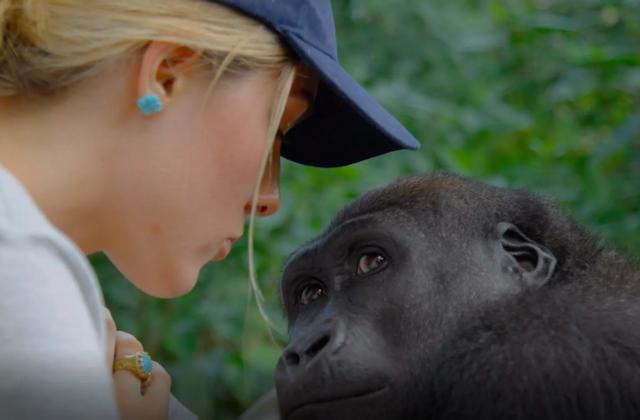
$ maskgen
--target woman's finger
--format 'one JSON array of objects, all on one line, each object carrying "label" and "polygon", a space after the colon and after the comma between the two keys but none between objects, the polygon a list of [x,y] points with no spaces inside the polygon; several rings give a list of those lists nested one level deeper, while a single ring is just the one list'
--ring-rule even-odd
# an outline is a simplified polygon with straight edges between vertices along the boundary
[{"label": "woman's finger", "polygon": [[121,358],[125,356],[135,354],[136,352],[143,351],[143,347],[141,343],[132,335],[123,331],[116,331],[115,338],[115,358]]},{"label": "woman's finger", "polygon": [[157,362],[153,361],[152,377],[150,383],[144,387],[144,395],[153,399],[159,398],[169,393],[171,388],[171,377],[161,364]]},{"label": "woman's finger", "polygon": [[159,419],[166,419],[168,415],[171,383],[171,378],[164,368],[157,362],[153,362],[152,377],[151,382],[145,387],[139,379],[130,372],[122,370],[114,372],[114,389],[122,420]]},{"label": "woman's finger", "polygon": [[[134,354],[143,350],[143,346],[133,335],[123,331],[116,331],[115,336],[115,359],[119,359]],[[117,390],[120,392],[125,394],[135,392],[140,393],[140,380],[134,373],[124,369],[118,369],[113,374],[113,380]]]},{"label": "woman's finger", "polygon": [[106,335],[107,342],[106,349],[106,360],[108,368],[111,369],[115,356],[116,327],[115,321],[114,320],[109,309],[103,306],[103,311],[105,323]]}]

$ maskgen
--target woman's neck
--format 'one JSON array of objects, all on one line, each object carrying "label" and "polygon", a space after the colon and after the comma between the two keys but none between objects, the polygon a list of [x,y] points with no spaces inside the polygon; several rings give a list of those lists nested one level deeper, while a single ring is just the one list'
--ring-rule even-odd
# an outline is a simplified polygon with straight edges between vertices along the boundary
[{"label": "woman's neck", "polygon": [[106,216],[108,212],[109,195],[106,189],[105,175],[108,171],[108,142],[103,140],[106,135],[114,135],[104,128],[104,119],[99,110],[83,102],[83,96],[76,93],[72,96],[62,95],[56,98],[28,99],[13,97],[0,99],[0,162],[20,181],[49,220],[69,237],[87,254],[103,249],[108,243],[111,229]]}]

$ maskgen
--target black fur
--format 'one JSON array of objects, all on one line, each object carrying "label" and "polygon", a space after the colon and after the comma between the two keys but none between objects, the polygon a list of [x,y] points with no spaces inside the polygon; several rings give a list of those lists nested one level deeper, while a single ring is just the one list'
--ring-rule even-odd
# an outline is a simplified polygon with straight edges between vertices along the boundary
[{"label": "black fur", "polygon": [[[283,413],[293,418],[542,419],[640,419],[640,268],[607,246],[548,201],[530,193],[488,186],[451,174],[439,173],[427,176],[407,178],[368,193],[340,212],[323,235],[300,249],[288,262],[283,282],[283,300],[293,335],[279,363],[276,378]],[[500,239],[495,226],[507,221],[537,253],[549,251],[556,260],[548,278],[538,274],[537,286],[521,281],[523,270],[512,257],[514,253],[499,247]],[[353,274],[355,257],[348,256],[357,238],[373,230],[395,237],[393,246],[381,245],[379,249],[389,262],[381,272],[362,278]],[[300,306],[291,285],[302,284],[310,277],[325,290],[312,304]]]}]

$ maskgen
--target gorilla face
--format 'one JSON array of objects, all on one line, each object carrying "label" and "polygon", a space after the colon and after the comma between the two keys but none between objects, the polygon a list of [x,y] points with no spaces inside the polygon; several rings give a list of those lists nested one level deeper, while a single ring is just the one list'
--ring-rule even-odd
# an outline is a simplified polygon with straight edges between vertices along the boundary
[{"label": "gorilla face", "polygon": [[[410,215],[395,211],[378,213],[355,218],[347,221],[296,253],[285,267],[282,285],[282,296],[290,326],[291,341],[278,363],[276,381],[283,419],[327,418],[327,413],[331,413],[331,418],[400,418],[406,416],[408,389],[413,396],[424,381],[425,365],[429,359],[429,348],[443,338],[443,325],[449,321],[449,310],[444,302],[457,308],[470,298],[467,293],[459,293],[460,287],[474,279],[467,275],[471,267],[476,274],[484,275],[495,267],[487,246],[470,238],[455,251],[449,247],[444,232],[433,229],[425,232]],[[453,251],[460,256],[454,264],[446,263]],[[487,295],[500,285],[484,289]],[[445,282],[454,277],[456,282]]]},{"label": "gorilla face", "polygon": [[[281,288],[282,300],[290,329],[290,342],[278,362],[275,378],[282,417],[287,420],[323,418],[340,419],[378,419],[417,418],[421,396],[430,383],[432,367],[440,349],[466,315],[500,298],[517,294],[522,288],[544,283],[553,272],[553,257],[545,253],[545,249],[527,238],[514,226],[507,223],[496,223],[488,230],[478,228],[438,207],[423,203],[419,206],[382,206],[378,209],[358,210],[357,206],[343,213],[322,236],[297,251],[285,266]],[[384,190],[374,193],[385,196]]]},{"label": "gorilla face", "polygon": [[351,220],[296,253],[285,267],[282,285],[282,298],[290,324],[291,343],[284,352],[277,366],[276,380],[283,418],[295,419],[324,418],[329,411],[335,417],[350,415],[359,418],[370,418],[374,413],[389,409],[389,403],[401,397],[398,392],[400,382],[410,374],[404,367],[410,366],[403,349],[408,328],[404,325],[401,307],[407,303],[405,294],[409,280],[416,277],[415,269],[411,263],[412,251],[402,239],[408,232],[402,224],[381,225],[375,217],[370,216]]}]

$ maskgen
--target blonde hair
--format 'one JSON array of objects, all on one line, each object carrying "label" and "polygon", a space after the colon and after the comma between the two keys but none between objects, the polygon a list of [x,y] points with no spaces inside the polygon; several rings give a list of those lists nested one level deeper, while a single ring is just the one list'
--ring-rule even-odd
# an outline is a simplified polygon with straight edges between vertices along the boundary
[{"label": "blonde hair", "polygon": [[267,133],[266,146],[253,196],[249,230],[249,261],[250,281],[261,315],[268,320],[262,304],[263,300],[256,278],[253,251],[253,228],[261,180],[271,159],[271,151],[295,75],[295,64],[293,56],[276,34],[260,22],[222,5],[202,0],[0,0],[0,96],[25,95],[52,95],[105,70],[108,65],[142,48],[151,40],[170,42],[202,51],[203,60],[212,67],[214,74],[212,85],[226,72],[239,72],[266,69],[280,70],[280,79]]},{"label": "blonde hair", "polygon": [[[260,190],[260,184],[266,169],[273,157],[271,153],[264,155],[261,162],[259,179],[253,193],[248,232],[248,254],[250,285],[254,295],[260,314],[267,324],[271,340],[275,343],[275,340],[272,334],[272,330],[277,329],[264,309],[264,298],[258,284],[255,266],[254,251],[254,229],[257,206]],[[290,92],[295,76],[295,66],[289,65],[282,71],[278,85],[278,89],[284,92]],[[276,101],[276,106],[272,107],[271,121],[275,121],[279,122],[282,118],[288,98],[288,95]],[[271,151],[278,132],[278,124],[270,124],[267,135],[268,146],[268,150]]]},{"label": "blonde hair", "polygon": [[0,40],[0,96],[19,94],[52,94],[100,72],[109,63],[143,47],[151,40],[165,41],[203,50],[206,58],[221,72],[221,64],[226,61],[228,69],[241,69],[278,68],[291,61],[291,55],[276,34],[257,21],[216,3],[198,0],[0,0],[0,26],[3,36]]}]

